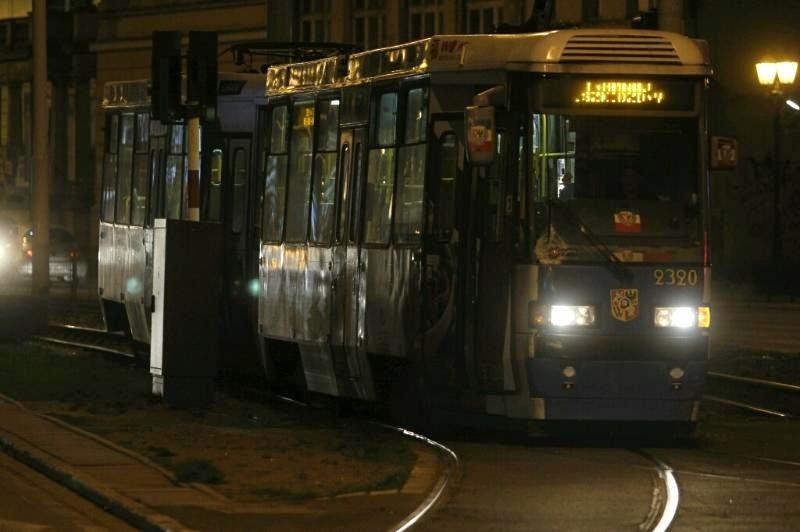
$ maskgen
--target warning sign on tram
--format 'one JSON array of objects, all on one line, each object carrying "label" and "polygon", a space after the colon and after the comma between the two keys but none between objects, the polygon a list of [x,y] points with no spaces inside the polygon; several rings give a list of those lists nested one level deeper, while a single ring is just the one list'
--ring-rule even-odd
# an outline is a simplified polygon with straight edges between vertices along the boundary
[{"label": "warning sign on tram", "polygon": [[475,106],[466,108],[466,131],[468,151],[469,158],[471,163],[477,165],[487,165],[493,162],[495,147],[495,116],[494,107],[488,106]]}]

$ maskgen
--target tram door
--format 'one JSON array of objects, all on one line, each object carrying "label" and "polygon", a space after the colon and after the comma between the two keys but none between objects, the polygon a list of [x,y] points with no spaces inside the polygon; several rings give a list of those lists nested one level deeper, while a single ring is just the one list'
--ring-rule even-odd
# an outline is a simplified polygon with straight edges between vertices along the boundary
[{"label": "tram door", "polygon": [[463,184],[465,200],[472,215],[462,221],[466,239],[461,258],[464,272],[462,291],[464,312],[460,321],[467,370],[471,375],[471,383],[478,391],[486,393],[500,393],[514,390],[506,388],[506,383],[513,382],[513,376],[504,374],[510,370],[511,331],[510,308],[510,283],[515,258],[513,244],[518,236],[512,223],[515,201],[515,180],[510,171],[509,155],[511,144],[507,134],[498,128],[496,161],[488,166],[472,166]]},{"label": "tram door", "polygon": [[[363,128],[341,130],[339,138],[339,169],[340,181],[334,253],[334,271],[335,301],[333,325],[334,345],[343,346],[343,361],[347,366],[346,371],[348,375],[357,379],[364,374],[367,368],[365,352],[362,345],[365,307],[363,301],[364,276],[362,251],[361,247],[363,216],[363,185],[365,177],[366,133]],[[368,391],[359,390],[363,395]],[[353,383],[358,387],[360,383]]]},{"label": "tram door", "polygon": [[[204,181],[203,192],[203,220],[216,221],[223,223],[223,295],[227,310],[226,319],[228,328],[235,325],[243,326],[247,323],[240,314],[246,312],[248,276],[247,266],[248,250],[247,230],[248,178],[250,171],[250,160],[251,140],[249,135],[222,135],[211,137],[204,149],[210,153],[210,157],[203,157],[209,167],[203,169],[203,175],[208,176]],[[239,331],[231,330],[233,334],[247,334],[247,330]]]}]

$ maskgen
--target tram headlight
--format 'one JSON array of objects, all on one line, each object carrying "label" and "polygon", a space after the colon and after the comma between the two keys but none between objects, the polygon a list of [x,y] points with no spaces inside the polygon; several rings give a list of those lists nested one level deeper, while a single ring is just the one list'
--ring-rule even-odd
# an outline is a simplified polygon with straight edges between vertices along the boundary
[{"label": "tram headlight", "polygon": [[550,309],[550,323],[557,327],[582,326],[590,326],[595,324],[595,307],[586,305],[582,306],[553,305]]},{"label": "tram headlight", "polygon": [[682,328],[684,329],[696,327],[701,328],[708,328],[710,325],[710,307],[656,307],[654,314],[654,325],[661,328],[665,327]]}]

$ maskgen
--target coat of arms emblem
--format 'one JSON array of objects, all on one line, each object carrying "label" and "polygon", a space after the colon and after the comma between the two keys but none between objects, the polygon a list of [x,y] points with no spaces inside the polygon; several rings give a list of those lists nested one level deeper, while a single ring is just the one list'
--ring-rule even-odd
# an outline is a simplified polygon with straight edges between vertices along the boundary
[{"label": "coat of arms emblem", "polygon": [[624,289],[613,289],[610,291],[611,299],[611,312],[613,317],[617,320],[625,322],[631,321],[637,318],[639,314],[639,310],[638,289],[622,288]]}]

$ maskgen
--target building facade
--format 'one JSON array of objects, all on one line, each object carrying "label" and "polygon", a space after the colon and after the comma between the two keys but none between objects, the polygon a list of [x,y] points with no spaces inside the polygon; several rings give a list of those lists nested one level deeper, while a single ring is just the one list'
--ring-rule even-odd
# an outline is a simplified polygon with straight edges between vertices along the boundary
[{"label": "building facade", "polygon": [[[71,227],[89,256],[96,250],[98,208],[104,123],[100,106],[103,84],[112,81],[149,78],[152,31],[219,31],[219,71],[258,70],[257,57],[249,64],[226,52],[233,43],[263,41],[283,43],[334,42],[355,45],[363,49],[387,46],[432,35],[502,31],[528,31],[573,26],[630,27],[634,20],[709,40],[717,74],[713,84],[713,116],[709,132],[738,139],[739,164],[735,170],[717,172],[714,178],[714,259],[717,265],[747,265],[765,261],[773,225],[771,197],[772,109],[768,94],[756,83],[753,63],[768,53],[800,59],[800,47],[793,22],[800,19],[800,0],[169,0],[48,0],[48,65],[50,114],[51,220]],[[29,224],[31,176],[31,0],[0,1],[0,209],[23,225]],[[787,108],[781,117],[781,142],[786,179],[781,207],[785,254],[795,263],[800,262],[800,171],[797,154],[800,147],[800,114]]]},{"label": "building facade", "polygon": [[[52,219],[53,224],[85,227],[89,218],[88,212],[93,202],[93,181],[94,140],[92,124],[95,70],[94,58],[88,47],[95,37],[94,7],[89,0],[47,2],[47,46],[48,66],[49,146],[51,203],[54,207]],[[0,207],[4,217],[18,222],[20,233],[30,226],[31,191],[33,181],[39,177],[32,174],[31,124],[32,120],[31,86],[32,80],[32,41],[31,0],[9,0],[0,11]]]}]

